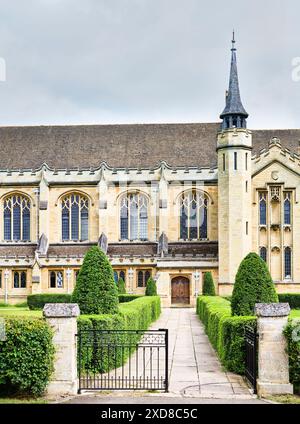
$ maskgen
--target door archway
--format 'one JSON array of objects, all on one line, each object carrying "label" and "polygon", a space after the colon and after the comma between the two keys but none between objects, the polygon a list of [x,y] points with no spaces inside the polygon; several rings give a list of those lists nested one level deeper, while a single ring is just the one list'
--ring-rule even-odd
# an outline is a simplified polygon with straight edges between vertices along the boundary
[{"label": "door archway", "polygon": [[190,282],[188,278],[179,276],[172,279],[171,284],[171,298],[172,304],[190,304]]}]

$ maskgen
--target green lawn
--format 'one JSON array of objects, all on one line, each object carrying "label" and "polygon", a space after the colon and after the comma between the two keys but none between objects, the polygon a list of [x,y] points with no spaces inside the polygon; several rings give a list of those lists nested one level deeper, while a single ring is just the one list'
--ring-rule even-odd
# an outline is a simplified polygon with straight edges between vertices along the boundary
[{"label": "green lawn", "polygon": [[300,320],[300,311],[299,309],[297,310],[292,310],[290,316],[292,318],[299,318]]},{"label": "green lawn", "polygon": [[16,316],[35,317],[42,317],[42,311],[32,311],[27,307],[22,307],[24,308],[18,307],[12,307],[8,306],[10,307],[0,307],[0,317],[7,316]]},{"label": "green lawn", "polygon": [[1,398],[0,396],[0,404],[43,404],[47,403],[47,400],[42,398],[13,398],[6,397],[8,398]]}]

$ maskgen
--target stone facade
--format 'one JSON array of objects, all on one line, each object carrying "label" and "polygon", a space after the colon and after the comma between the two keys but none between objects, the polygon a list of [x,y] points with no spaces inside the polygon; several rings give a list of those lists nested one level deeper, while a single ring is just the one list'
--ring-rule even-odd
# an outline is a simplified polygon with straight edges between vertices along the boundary
[{"label": "stone facade", "polygon": [[[0,285],[0,302],[7,298],[10,303],[22,302],[30,293],[71,293],[85,253],[92,245],[99,244],[106,249],[117,278],[124,277],[128,293],[144,294],[146,277],[152,276],[157,282],[164,307],[172,304],[172,279],[182,277],[182,284],[188,284],[189,304],[194,307],[197,294],[201,293],[203,274],[211,270],[219,294],[230,294],[239,263],[250,250],[259,253],[266,261],[279,292],[291,291],[300,293],[300,263],[296,260],[300,255],[300,205],[299,200],[300,164],[299,146],[300,130],[259,130],[249,131],[246,127],[247,114],[241,103],[237,74],[236,55],[233,41],[229,91],[221,123],[196,124],[110,125],[43,127],[0,127]],[[73,215],[66,220],[63,208],[75,199],[79,199],[72,213],[77,214],[77,231],[73,224]],[[124,210],[131,195],[136,201],[136,211],[124,222]],[[86,215],[82,216],[82,204],[86,205]],[[70,235],[63,237],[67,225]],[[177,300],[173,303],[181,303],[180,293]],[[128,235],[124,237],[124,225]]]}]

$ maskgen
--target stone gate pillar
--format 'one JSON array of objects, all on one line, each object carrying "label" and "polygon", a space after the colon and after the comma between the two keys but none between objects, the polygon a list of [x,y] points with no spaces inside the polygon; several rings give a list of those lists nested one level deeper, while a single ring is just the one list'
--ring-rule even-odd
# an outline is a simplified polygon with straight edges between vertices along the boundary
[{"label": "stone gate pillar", "polygon": [[54,331],[53,342],[55,348],[54,371],[48,386],[47,391],[48,395],[72,395],[77,394],[78,389],[77,368],[77,346],[76,342],[77,326],[77,318],[81,313],[77,304],[60,304],[47,304],[44,306],[43,313],[46,320],[53,330]]},{"label": "stone gate pillar", "polygon": [[287,343],[283,331],[288,322],[288,318],[290,311],[289,304],[281,303],[276,304],[256,304],[255,308],[255,312],[258,318],[259,347],[258,360],[258,373],[257,390],[259,396],[289,394],[293,394],[293,387],[289,381],[289,359],[286,351]]}]

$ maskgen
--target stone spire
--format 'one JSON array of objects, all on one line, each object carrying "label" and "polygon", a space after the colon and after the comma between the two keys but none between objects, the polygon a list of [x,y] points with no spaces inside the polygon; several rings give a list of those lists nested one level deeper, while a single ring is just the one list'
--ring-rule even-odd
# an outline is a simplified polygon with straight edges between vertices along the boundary
[{"label": "stone spire", "polygon": [[220,117],[223,120],[222,125],[222,130],[233,128],[246,128],[246,121],[248,114],[244,108],[241,100],[240,93],[238,75],[235,42],[235,33],[233,32],[232,46],[231,51],[231,68],[230,73],[229,88],[227,93],[226,91],[226,104],[225,108]]}]

